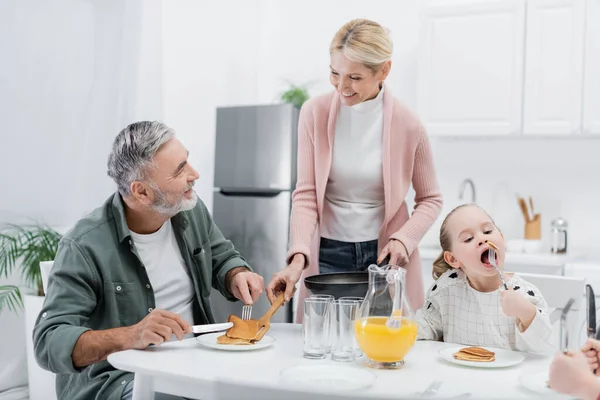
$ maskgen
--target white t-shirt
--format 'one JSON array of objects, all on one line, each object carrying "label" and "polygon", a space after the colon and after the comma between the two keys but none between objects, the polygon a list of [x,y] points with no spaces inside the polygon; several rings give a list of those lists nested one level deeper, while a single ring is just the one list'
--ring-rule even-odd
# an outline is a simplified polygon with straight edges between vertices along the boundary
[{"label": "white t-shirt", "polygon": [[376,98],[350,107],[342,104],[336,122],[332,162],[325,193],[324,210],[324,218],[320,227],[321,237],[348,242],[363,242],[377,239],[384,217],[384,194],[382,168],[383,95],[383,87]]},{"label": "white t-shirt", "polygon": [[130,231],[137,251],[145,268],[154,292],[156,308],[178,313],[189,325],[194,325],[193,314],[194,289],[192,279],[188,272],[176,240],[170,219],[158,230],[151,234],[140,234]]},{"label": "white t-shirt", "polygon": [[555,351],[555,346],[551,343],[552,328],[547,310],[547,304],[539,289],[515,274],[506,282],[510,290],[517,290],[537,308],[536,316],[526,331],[521,332],[516,323],[516,319],[505,315],[500,302],[500,289],[493,292],[480,292],[471,287],[462,270],[451,270],[441,275],[428,291],[423,309],[423,317],[418,320],[418,340],[438,340],[472,346],[486,346],[539,353],[550,353]]}]

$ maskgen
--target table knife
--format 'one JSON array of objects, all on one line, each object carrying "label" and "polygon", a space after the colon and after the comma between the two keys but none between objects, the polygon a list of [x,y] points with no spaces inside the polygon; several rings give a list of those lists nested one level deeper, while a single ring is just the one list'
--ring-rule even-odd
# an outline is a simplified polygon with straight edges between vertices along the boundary
[{"label": "table knife", "polygon": [[592,287],[588,283],[586,286],[586,295],[587,317],[587,336],[590,338],[595,338],[597,333],[596,318],[595,295]]},{"label": "table knife", "polygon": [[223,331],[228,329],[232,327],[234,323],[230,322],[215,324],[196,325],[192,326],[192,332],[197,334],[201,333],[205,333]]}]

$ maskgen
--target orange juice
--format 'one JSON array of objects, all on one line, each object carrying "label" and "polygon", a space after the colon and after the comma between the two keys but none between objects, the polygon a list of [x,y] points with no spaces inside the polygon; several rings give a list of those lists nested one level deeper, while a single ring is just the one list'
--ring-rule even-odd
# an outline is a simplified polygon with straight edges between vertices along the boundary
[{"label": "orange juice", "polygon": [[400,328],[390,328],[385,325],[389,317],[368,317],[355,320],[355,333],[357,342],[363,353],[371,360],[383,363],[391,363],[402,361],[414,344],[416,340],[418,329],[417,323],[413,321],[404,319],[401,324]]}]

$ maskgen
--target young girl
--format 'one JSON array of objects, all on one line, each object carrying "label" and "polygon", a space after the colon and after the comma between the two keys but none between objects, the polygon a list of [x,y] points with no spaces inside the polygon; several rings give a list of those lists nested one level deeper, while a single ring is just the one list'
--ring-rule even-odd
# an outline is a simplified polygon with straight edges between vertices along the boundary
[{"label": "young girl", "polygon": [[419,325],[418,340],[440,340],[466,345],[496,347],[529,352],[546,353],[555,350],[551,340],[552,332],[546,302],[538,289],[515,274],[505,272],[504,277],[509,290],[504,289],[498,272],[489,262],[489,241],[497,246],[496,257],[498,267],[502,270],[505,256],[504,238],[489,215],[476,204],[458,206],[444,219],[440,232],[441,254],[433,264],[433,276],[437,280],[428,292]]}]

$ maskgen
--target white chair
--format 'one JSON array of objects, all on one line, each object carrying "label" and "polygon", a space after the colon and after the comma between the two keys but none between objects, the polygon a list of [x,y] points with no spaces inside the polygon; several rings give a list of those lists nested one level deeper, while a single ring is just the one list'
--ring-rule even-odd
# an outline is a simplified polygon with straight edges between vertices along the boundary
[{"label": "white chair", "polygon": [[[578,320],[579,314],[581,307],[585,307],[582,300],[585,292],[585,278],[581,277],[571,277],[552,275],[535,274],[519,273],[518,275],[528,282],[538,287],[548,304],[549,309],[553,310],[550,315],[550,320],[553,324],[559,320],[561,312],[569,300],[573,297],[574,301],[567,315],[567,327],[570,341],[569,346],[573,350],[578,348],[581,344],[579,341],[578,329],[579,325]],[[558,331],[561,338],[563,333],[561,328]]]},{"label": "white chair", "polygon": [[48,283],[48,279],[50,271],[53,265],[53,261],[43,261],[41,262],[40,263],[40,267],[42,282],[44,293],[46,293]]},{"label": "white chair", "polygon": [[[27,358],[27,363],[29,386],[29,400],[56,400],[55,387],[55,374],[40,367],[35,359],[32,338],[35,322],[43,306],[44,301],[44,297],[35,295],[28,295],[24,297],[25,309],[26,348]],[[46,293],[47,287],[48,277],[54,261],[45,261],[40,263],[40,267],[43,289]]]}]

